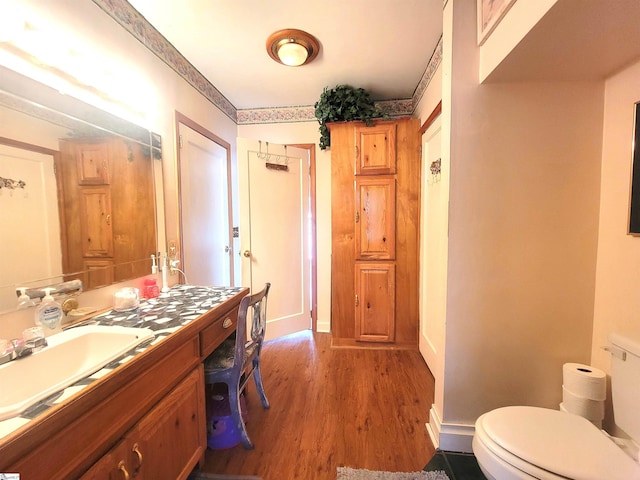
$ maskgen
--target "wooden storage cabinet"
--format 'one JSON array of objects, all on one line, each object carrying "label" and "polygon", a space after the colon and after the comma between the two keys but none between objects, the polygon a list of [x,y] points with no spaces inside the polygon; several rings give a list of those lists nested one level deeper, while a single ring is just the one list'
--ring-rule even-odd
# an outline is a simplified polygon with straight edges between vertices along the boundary
[{"label": "wooden storage cabinet", "polygon": [[361,122],[342,122],[328,125],[331,134],[332,190],[332,308],[331,320],[332,342],[334,346],[378,346],[382,343],[388,343],[398,348],[415,348],[418,343],[418,285],[420,184],[421,178],[419,120],[409,117],[393,120],[378,120],[370,127]]},{"label": "wooden storage cabinet", "polygon": [[194,370],[144,417],[138,423],[113,449],[101,458],[82,478],[83,480],[94,479],[117,479],[130,478],[155,480],[161,478],[186,478],[190,472],[190,468],[185,470],[185,465],[192,466],[196,464],[203,452],[203,446],[206,442],[203,431],[205,420],[202,415],[204,398],[204,378],[201,366]]}]

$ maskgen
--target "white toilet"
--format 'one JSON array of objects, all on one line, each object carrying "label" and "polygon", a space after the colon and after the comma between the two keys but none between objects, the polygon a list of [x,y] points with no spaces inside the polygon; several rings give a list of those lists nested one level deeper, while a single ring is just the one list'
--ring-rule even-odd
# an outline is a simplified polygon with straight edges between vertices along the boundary
[{"label": "white toilet", "polygon": [[612,347],[612,366],[611,370],[612,396],[616,424],[633,439],[624,445],[625,449],[586,419],[574,414],[543,408],[523,406],[513,406],[496,409],[481,416],[476,420],[473,450],[481,470],[489,480],[533,479],[620,480],[640,480],[640,463],[631,456],[637,457],[640,440],[640,343],[612,333],[609,337]]}]

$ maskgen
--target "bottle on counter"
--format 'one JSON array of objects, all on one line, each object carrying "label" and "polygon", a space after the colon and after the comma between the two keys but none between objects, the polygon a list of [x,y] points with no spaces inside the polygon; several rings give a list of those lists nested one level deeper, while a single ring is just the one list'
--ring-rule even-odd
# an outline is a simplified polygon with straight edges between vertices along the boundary
[{"label": "bottle on counter", "polygon": [[45,295],[40,303],[35,310],[35,324],[38,326],[43,326],[54,331],[60,324],[63,316],[63,311],[61,306],[50,294],[50,292],[55,289],[50,288],[44,288]]}]

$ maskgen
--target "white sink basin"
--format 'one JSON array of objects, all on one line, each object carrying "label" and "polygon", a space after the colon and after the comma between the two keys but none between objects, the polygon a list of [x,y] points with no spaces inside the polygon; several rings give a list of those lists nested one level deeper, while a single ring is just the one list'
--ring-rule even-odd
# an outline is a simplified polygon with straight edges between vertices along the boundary
[{"label": "white sink basin", "polygon": [[73,328],[47,338],[48,346],[41,350],[28,356],[0,365],[0,420],[14,417],[38,401],[99,370],[107,364],[144,341],[154,337],[154,333],[149,329],[90,325]]}]

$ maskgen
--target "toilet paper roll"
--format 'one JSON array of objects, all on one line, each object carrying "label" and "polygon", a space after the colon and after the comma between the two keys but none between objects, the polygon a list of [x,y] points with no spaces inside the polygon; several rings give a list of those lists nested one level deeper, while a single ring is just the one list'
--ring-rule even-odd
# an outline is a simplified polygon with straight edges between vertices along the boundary
[{"label": "toilet paper roll", "polygon": [[563,386],[563,400],[562,404],[567,412],[579,415],[591,421],[601,421],[604,417],[604,400],[595,400],[578,396]]},{"label": "toilet paper roll", "polygon": [[[592,424],[594,424],[597,428],[602,429],[602,420],[590,420]],[[559,407],[560,411],[565,412],[565,413],[574,415],[574,413],[568,411],[562,402],[561,404],[560,402]]]},{"label": "toilet paper roll", "polygon": [[565,363],[563,366],[563,386],[576,396],[589,399],[602,401],[606,399],[606,375],[603,371],[588,365],[573,363]]}]

